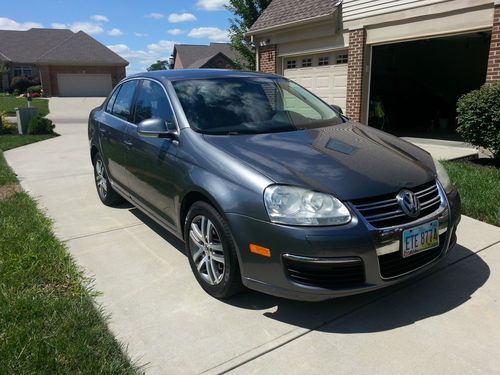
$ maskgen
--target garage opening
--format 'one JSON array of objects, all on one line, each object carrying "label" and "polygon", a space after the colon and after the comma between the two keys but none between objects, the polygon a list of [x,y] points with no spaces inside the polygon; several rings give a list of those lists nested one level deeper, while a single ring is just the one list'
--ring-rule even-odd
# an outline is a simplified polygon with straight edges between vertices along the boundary
[{"label": "garage opening", "polygon": [[456,130],[456,103],[460,96],[483,85],[486,78],[487,65],[491,34],[487,32],[477,33],[376,46],[372,50],[372,67],[370,92],[369,125],[400,136],[460,140]]}]

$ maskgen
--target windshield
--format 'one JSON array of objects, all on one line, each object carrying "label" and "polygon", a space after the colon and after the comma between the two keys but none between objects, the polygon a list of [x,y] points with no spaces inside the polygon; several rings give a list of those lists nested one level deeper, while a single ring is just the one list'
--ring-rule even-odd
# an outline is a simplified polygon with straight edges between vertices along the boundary
[{"label": "windshield", "polygon": [[226,78],[185,80],[172,82],[178,97],[191,127],[200,133],[219,135],[268,133],[308,129],[338,124],[343,122],[342,118],[328,105],[300,86],[283,78],[243,78]]}]

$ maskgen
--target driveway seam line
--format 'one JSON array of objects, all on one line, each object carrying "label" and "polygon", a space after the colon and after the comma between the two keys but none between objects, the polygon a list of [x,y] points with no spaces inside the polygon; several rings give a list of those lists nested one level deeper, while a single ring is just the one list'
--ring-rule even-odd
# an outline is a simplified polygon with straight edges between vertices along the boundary
[{"label": "driveway seam line", "polygon": [[117,227],[103,231],[99,232],[90,233],[78,236],[72,237],[65,239],[61,240],[64,242],[68,242],[74,240],[85,238],[101,234],[109,233],[115,231],[126,229],[143,225],[146,225],[143,223],[135,223],[137,224],[133,224],[121,227]]},{"label": "driveway seam line", "polygon": [[[292,338],[278,345],[252,357],[221,372],[218,372],[219,375],[226,374],[236,369],[286,345],[304,336],[325,326],[343,318],[348,315],[357,311],[374,303],[381,301],[410,286],[412,286],[419,282],[447,269],[463,261],[500,243],[500,240],[481,248],[481,249],[455,261],[438,270],[432,271],[420,278],[412,280],[397,288],[391,292],[380,297],[382,298],[375,299],[354,308],[328,321],[322,323]],[[205,373],[232,360],[230,360],[204,371],[201,374]]]}]

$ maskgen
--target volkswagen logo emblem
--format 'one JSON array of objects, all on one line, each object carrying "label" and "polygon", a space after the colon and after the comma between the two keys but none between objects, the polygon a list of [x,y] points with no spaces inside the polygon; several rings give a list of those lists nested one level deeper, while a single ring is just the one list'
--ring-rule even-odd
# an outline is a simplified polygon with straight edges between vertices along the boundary
[{"label": "volkswagen logo emblem", "polygon": [[419,216],[420,212],[420,203],[416,195],[412,191],[404,189],[400,191],[397,197],[398,202],[403,212],[407,215],[413,218]]}]

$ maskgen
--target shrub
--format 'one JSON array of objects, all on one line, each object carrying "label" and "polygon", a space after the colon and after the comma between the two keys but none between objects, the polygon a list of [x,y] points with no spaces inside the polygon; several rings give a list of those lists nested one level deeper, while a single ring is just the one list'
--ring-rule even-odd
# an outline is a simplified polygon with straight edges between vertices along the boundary
[{"label": "shrub", "polygon": [[457,118],[458,126],[457,131],[466,141],[477,147],[481,147],[491,152],[495,158],[500,157],[500,82],[493,85],[486,85],[480,88],[462,96],[458,101],[457,106]]},{"label": "shrub", "polygon": [[22,76],[14,76],[11,82],[10,89],[10,90],[14,91],[16,90],[21,94],[25,93],[28,88],[29,87],[33,85],[31,80],[26,77]]},{"label": "shrub", "polygon": [[42,86],[38,85],[34,86],[31,86],[27,88],[27,92],[32,93],[36,93],[41,94],[42,90]]},{"label": "shrub", "polygon": [[31,119],[28,126],[28,134],[32,135],[39,134],[53,134],[53,130],[55,127],[51,120],[48,119],[40,116],[38,116]]},{"label": "shrub", "polygon": [[16,130],[17,130],[17,125],[9,122],[6,118],[6,113],[7,112],[3,111],[1,112],[0,113],[0,135],[3,131],[5,133],[10,133]]}]

